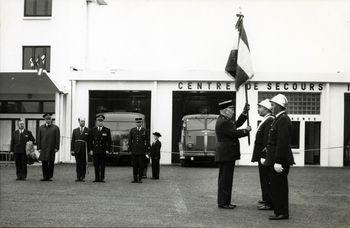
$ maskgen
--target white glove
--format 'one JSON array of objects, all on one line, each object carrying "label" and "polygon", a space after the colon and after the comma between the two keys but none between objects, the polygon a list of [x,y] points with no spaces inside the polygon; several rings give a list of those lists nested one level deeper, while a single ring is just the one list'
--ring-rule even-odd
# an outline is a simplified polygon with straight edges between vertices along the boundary
[{"label": "white glove", "polygon": [[274,168],[277,173],[281,173],[283,170],[283,168],[281,164],[279,164],[275,163],[274,166]]},{"label": "white glove", "polygon": [[265,158],[261,158],[260,160],[261,164],[264,164],[266,159]]}]

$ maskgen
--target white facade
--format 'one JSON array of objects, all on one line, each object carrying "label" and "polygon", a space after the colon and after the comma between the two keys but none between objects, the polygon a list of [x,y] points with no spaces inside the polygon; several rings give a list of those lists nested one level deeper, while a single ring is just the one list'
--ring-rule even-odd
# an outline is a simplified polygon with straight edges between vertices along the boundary
[{"label": "white facade", "polygon": [[[245,16],[244,22],[250,46],[255,75],[251,83],[257,83],[258,89],[251,88],[248,93],[251,106],[251,121],[253,128],[250,147],[245,139],[241,140],[242,157],[239,163],[245,165],[251,165],[250,160],[258,117],[256,107],[259,91],[277,91],[276,84],[287,82],[291,83],[323,84],[321,95],[321,111],[319,116],[290,116],[294,119],[300,118],[300,129],[304,129],[302,118],[313,118],[321,122],[321,166],[343,166],[344,122],[344,93],[349,93],[350,73],[350,14],[350,2],[325,0],[308,1],[276,0],[264,1],[202,0],[176,1],[140,0],[136,1],[120,0],[106,0],[108,5],[101,6],[92,1],[78,0],[52,0],[52,16],[41,18],[24,17],[24,0],[0,1],[0,73],[22,72],[22,46],[31,45],[51,45],[51,78],[63,87],[67,94],[56,94],[56,114],[63,140],[57,161],[74,162],[74,158],[70,156],[69,141],[71,130],[77,126],[77,116],[89,116],[89,90],[151,90],[151,120],[150,131],[162,131],[162,164],[171,164],[172,140],[172,92],[180,90],[177,83],[182,82],[186,85],[182,90],[188,90],[188,82],[226,82],[230,80],[223,70],[237,35],[234,30],[236,10],[241,6]],[[300,131],[300,148],[294,151],[297,165],[304,165],[304,131]],[[244,103],[244,94],[242,89],[236,93],[237,114],[242,110]],[[315,92],[298,86],[295,92]],[[285,88],[281,85],[279,92],[287,92]],[[272,88],[267,90],[267,83],[272,83]],[[233,84],[228,91],[234,92]],[[9,114],[0,114],[0,118]],[[202,91],[210,91],[207,87]]]}]

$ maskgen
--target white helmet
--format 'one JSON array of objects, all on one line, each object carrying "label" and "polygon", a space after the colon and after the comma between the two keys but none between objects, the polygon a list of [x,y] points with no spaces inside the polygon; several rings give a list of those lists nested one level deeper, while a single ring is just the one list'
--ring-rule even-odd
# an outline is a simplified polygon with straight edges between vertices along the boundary
[{"label": "white helmet", "polygon": [[278,94],[275,96],[271,99],[270,98],[270,102],[273,102],[283,107],[284,108],[286,108],[286,106],[288,102],[287,98],[285,96],[281,94]]},{"label": "white helmet", "polygon": [[268,109],[269,110],[271,110],[272,106],[271,108],[271,104],[269,100],[270,99],[266,99],[262,101],[258,104],[258,105],[262,106]]}]

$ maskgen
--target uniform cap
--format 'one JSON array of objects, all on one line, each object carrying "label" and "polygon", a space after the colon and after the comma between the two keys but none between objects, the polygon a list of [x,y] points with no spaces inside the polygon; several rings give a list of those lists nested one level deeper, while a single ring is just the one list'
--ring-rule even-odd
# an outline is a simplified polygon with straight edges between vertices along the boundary
[{"label": "uniform cap", "polygon": [[141,123],[142,122],[142,118],[138,117],[139,118],[135,118],[135,122],[137,123]]},{"label": "uniform cap", "polygon": [[97,120],[104,120],[105,118],[106,117],[102,114],[97,114],[96,117]]},{"label": "uniform cap", "polygon": [[153,135],[160,137],[161,137],[161,134],[158,132],[154,132]]},{"label": "uniform cap", "polygon": [[228,100],[226,101],[225,101],[218,103],[219,109],[221,110],[231,106],[233,106],[233,104],[232,100]]},{"label": "uniform cap", "polygon": [[284,108],[286,108],[287,103],[288,105],[288,101],[287,98],[282,94],[278,94],[275,96],[271,99],[270,98],[270,102],[273,102],[279,105]]},{"label": "uniform cap", "polygon": [[44,117],[45,119],[52,116],[52,114],[50,113],[46,113],[43,115],[43,119]]},{"label": "uniform cap", "polygon": [[266,100],[262,100],[258,105],[262,106],[268,109],[269,110],[271,110],[272,107],[271,106],[270,100],[268,99],[264,99]]}]

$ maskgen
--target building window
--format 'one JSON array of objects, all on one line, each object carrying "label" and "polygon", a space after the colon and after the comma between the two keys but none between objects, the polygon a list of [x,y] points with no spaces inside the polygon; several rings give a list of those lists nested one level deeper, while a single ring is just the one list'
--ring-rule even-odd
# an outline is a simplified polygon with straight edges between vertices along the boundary
[{"label": "building window", "polygon": [[298,121],[292,121],[292,125],[291,140],[291,148],[300,148],[300,122]]},{"label": "building window", "polygon": [[49,112],[54,113],[55,111],[55,102],[53,101],[0,101],[0,113],[40,113]]},{"label": "building window", "polygon": [[[290,114],[307,114],[316,115],[320,114],[320,93],[313,93],[291,92],[284,92],[286,93],[282,93],[287,97],[288,101],[287,108],[287,112]],[[259,102],[265,99],[269,99],[278,94],[278,92],[259,92],[258,95],[258,102]]]},{"label": "building window", "polygon": [[50,46],[23,46],[23,50],[22,67],[23,70],[31,70],[35,69],[42,68],[49,72],[50,70]]},{"label": "building window", "polygon": [[25,0],[24,15],[26,17],[51,17],[52,13],[52,0]]}]

